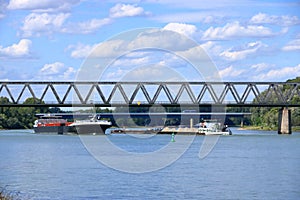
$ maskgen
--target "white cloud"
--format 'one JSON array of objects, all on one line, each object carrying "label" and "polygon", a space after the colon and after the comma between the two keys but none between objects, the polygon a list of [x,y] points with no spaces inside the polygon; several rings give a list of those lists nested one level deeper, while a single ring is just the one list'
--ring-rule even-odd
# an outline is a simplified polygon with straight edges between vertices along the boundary
[{"label": "white cloud", "polygon": [[295,25],[300,24],[300,19],[296,16],[283,15],[281,16],[274,15],[270,15],[263,13],[259,13],[251,18],[250,23],[257,24],[274,24],[282,26],[291,26]]},{"label": "white cloud", "polygon": [[167,30],[174,31],[187,36],[192,36],[197,31],[197,27],[194,25],[182,23],[170,23],[168,24],[162,29]]},{"label": "white cloud", "polygon": [[62,0],[58,1],[52,0],[34,0],[36,1],[28,0],[10,0],[9,5],[8,3],[7,9],[14,10],[18,9],[27,10],[31,10],[45,12],[50,12],[55,11],[55,12],[64,10],[70,10],[70,9],[73,5],[77,4],[82,0]]},{"label": "white cloud", "polygon": [[[80,22],[74,22],[66,23],[66,20],[70,17],[70,13],[49,14],[50,9],[56,9],[55,12],[60,11],[64,8],[75,4],[80,2],[82,0],[64,0],[63,2],[57,1],[47,0],[37,1],[31,4],[29,0],[21,1],[23,0],[12,0],[7,7],[11,9],[31,9],[36,11],[26,16],[23,22],[23,26],[20,28],[22,33],[21,33],[23,37],[39,36],[44,35],[51,35],[55,33],[88,34],[96,31],[103,26],[112,23],[114,18],[127,17],[143,15],[146,15],[150,13],[145,12],[143,8],[135,5],[125,4],[117,4],[110,9],[110,17],[100,19],[96,18]],[[58,9],[57,6],[60,6],[61,9]],[[41,12],[43,13],[37,13],[37,11]]]},{"label": "white cloud", "polygon": [[171,13],[153,16],[152,15],[152,19],[156,20],[156,21],[168,23],[173,22],[179,22],[183,23],[187,22],[191,23],[195,23],[199,22],[207,24],[212,23],[217,23],[222,21],[222,18],[225,16],[218,14],[220,13],[215,13],[200,11],[202,12],[187,12]]},{"label": "white cloud", "polygon": [[50,64],[46,64],[41,68],[39,72],[44,75],[55,75],[60,73],[63,68],[65,68],[64,64],[59,62],[57,62]]},{"label": "white cloud", "polygon": [[39,70],[38,74],[37,79],[48,80],[67,80],[74,79],[76,71],[73,67],[69,67],[65,66],[65,64],[60,62],[56,62],[54,63],[46,64]]},{"label": "white cloud", "polygon": [[220,52],[220,56],[226,59],[231,61],[240,60],[245,58],[251,55],[255,54],[260,50],[265,47],[266,47],[266,45],[259,41],[255,42],[248,43],[246,46],[240,47],[238,47],[237,50],[233,50],[233,48],[228,49],[221,53]]},{"label": "white cloud", "polygon": [[30,56],[30,48],[32,43],[31,40],[25,39],[21,39],[19,42],[19,43],[11,45],[12,46],[4,47],[0,46],[0,57],[11,58],[15,58],[26,57]]},{"label": "white cloud", "polygon": [[85,45],[81,44],[75,45],[70,45],[66,50],[72,50],[71,56],[75,58],[85,58],[89,55],[93,57],[102,57],[109,58],[119,56],[129,51],[131,52],[138,49],[143,48],[149,48],[166,49],[172,51],[183,51],[195,46],[195,42],[194,42],[186,37],[172,31],[165,30],[153,29],[153,30],[140,33],[136,37],[129,41],[124,39],[109,40],[101,43],[90,45]]},{"label": "white cloud", "polygon": [[86,34],[91,33],[97,31],[101,27],[107,24],[110,24],[112,20],[108,18],[100,19],[93,19],[81,22],[75,23],[66,23],[66,20],[70,17],[69,13],[50,14],[46,13],[31,13],[25,17],[23,24],[21,28],[22,34],[23,37],[27,37],[36,36],[38,37],[42,35],[51,35],[56,32],[63,33],[82,34]]},{"label": "white cloud", "polygon": [[110,17],[112,18],[129,17],[138,16],[146,14],[144,11],[145,10],[141,7],[136,6],[138,5],[124,4],[119,4],[121,3],[117,4],[113,7],[110,10]]},{"label": "white cloud", "polygon": [[267,70],[271,67],[273,67],[269,64],[265,63],[257,63],[259,64],[255,64],[250,67],[250,69],[254,70],[256,72],[262,72]]},{"label": "white cloud", "polygon": [[88,34],[94,32],[103,26],[111,23],[113,21],[109,18],[106,18],[102,19],[92,19],[87,21],[76,23],[64,25],[66,26],[62,29],[61,28],[61,32],[67,33],[84,34]]},{"label": "white cloud", "polygon": [[207,40],[211,39],[212,40],[221,40],[237,38],[244,37],[270,37],[275,35],[277,34],[273,33],[271,29],[267,27],[254,25],[243,26],[238,23],[240,22],[234,22],[232,23],[228,23],[223,27],[215,27],[217,28],[212,27],[208,28],[203,34],[202,39]]},{"label": "white cloud", "polygon": [[80,44],[75,45],[71,45],[67,47],[67,50],[72,50],[71,53],[71,57],[74,58],[86,58],[92,51],[97,45],[98,44],[92,45],[85,45],[80,43]]},{"label": "white cloud", "polygon": [[167,49],[173,51],[178,51],[185,50],[194,46],[195,46],[195,42],[184,36],[173,31],[170,31],[162,29],[154,29],[150,31],[146,31],[140,34],[133,40],[128,44],[128,48],[131,49],[142,48],[140,47],[146,48],[144,47],[151,48],[156,48]]},{"label": "white cloud", "polygon": [[262,73],[258,76],[256,76],[257,80],[265,81],[269,81],[286,80],[292,78],[294,78],[300,76],[300,64],[296,65],[298,66],[292,67],[285,67],[280,69],[276,69],[270,70],[270,71],[266,73]]},{"label": "white cloud", "polygon": [[6,10],[6,9],[8,2],[7,2],[4,0],[0,0],[0,20],[6,16],[5,14]]},{"label": "white cloud", "polygon": [[106,41],[102,43],[99,44],[94,50],[91,55],[93,57],[97,57],[100,55],[104,57],[112,57],[119,56],[120,52],[126,52],[128,48],[128,42],[120,39],[121,40],[112,40]]},{"label": "white cloud", "polygon": [[183,80],[182,74],[180,74],[171,68],[160,63],[155,63],[157,64],[145,65],[132,69],[124,69],[118,68],[115,70],[104,75],[104,80],[126,81],[147,81],[151,82],[156,81],[178,81]]},{"label": "white cloud", "polygon": [[128,67],[126,66],[130,67],[141,66],[149,64],[149,57],[145,57],[137,58],[127,57],[127,56],[124,58],[118,59],[112,64],[115,66]]},{"label": "white cloud", "polygon": [[284,51],[299,51],[300,49],[300,39],[297,39],[293,40],[287,43],[282,49]]},{"label": "white cloud", "polygon": [[234,67],[232,66],[230,66],[222,70],[219,70],[219,75],[223,78],[221,79],[230,78],[234,78],[239,76],[244,72],[246,71],[242,69],[234,69]]},{"label": "white cloud", "polygon": [[211,41],[208,41],[200,45],[210,56],[215,57],[215,56],[219,57],[219,55],[222,51],[222,47],[215,42]]},{"label": "white cloud", "polygon": [[62,13],[58,14],[50,14],[46,13],[40,14],[36,13],[32,13],[25,17],[23,26],[21,28],[24,37],[36,36],[40,36],[44,34],[48,35],[54,32],[60,31],[61,28],[66,19],[71,15]]}]

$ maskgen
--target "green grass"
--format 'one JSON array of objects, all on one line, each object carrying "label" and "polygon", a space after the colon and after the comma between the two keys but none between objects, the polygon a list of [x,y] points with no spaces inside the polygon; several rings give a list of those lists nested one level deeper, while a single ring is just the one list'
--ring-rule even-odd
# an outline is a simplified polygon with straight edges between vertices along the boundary
[{"label": "green grass", "polygon": [[[277,131],[278,129],[278,127],[261,126],[245,126],[241,129],[248,130],[260,130],[271,131],[269,130]],[[299,132],[300,130],[300,126],[292,126],[292,131],[295,132],[295,131]]]},{"label": "green grass", "polygon": [[292,129],[292,131],[295,131],[300,132],[300,126],[293,126]]},{"label": "green grass", "polygon": [[277,127],[262,126],[244,126],[243,129],[248,130],[263,130],[268,131],[273,130],[277,130]]}]

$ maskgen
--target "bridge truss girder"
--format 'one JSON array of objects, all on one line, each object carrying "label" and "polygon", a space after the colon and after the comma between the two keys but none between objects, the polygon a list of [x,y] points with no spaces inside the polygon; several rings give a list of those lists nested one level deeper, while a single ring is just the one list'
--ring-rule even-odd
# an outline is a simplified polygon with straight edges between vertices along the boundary
[{"label": "bridge truss girder", "polygon": [[[89,106],[102,107],[133,106],[192,106],[232,106],[247,107],[256,106],[279,107],[300,107],[300,83],[270,82],[39,82],[7,81],[5,82],[0,82],[0,97],[5,97],[9,99],[9,103],[2,101],[0,103],[0,107],[11,106],[18,106],[22,107],[27,106],[66,107],[91,107]],[[33,98],[33,103],[23,104],[26,98]]]}]

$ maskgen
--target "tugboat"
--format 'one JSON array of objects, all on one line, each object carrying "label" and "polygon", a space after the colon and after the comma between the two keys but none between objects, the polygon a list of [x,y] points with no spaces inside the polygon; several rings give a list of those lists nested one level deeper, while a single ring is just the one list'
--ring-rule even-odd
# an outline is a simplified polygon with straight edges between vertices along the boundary
[{"label": "tugboat", "polygon": [[221,123],[220,123],[213,121],[203,121],[193,126],[192,125],[189,127],[167,127],[163,128],[160,132],[162,134],[169,134],[173,133],[182,134],[189,134],[208,135],[232,135],[232,133],[230,129],[229,129],[227,125],[221,128]]},{"label": "tugboat", "polygon": [[222,128],[221,127],[221,123],[213,122],[203,122],[205,123],[200,123],[198,126],[198,130],[197,134],[202,135],[232,135],[232,133],[230,129],[229,129],[227,125],[223,125],[225,126]]}]

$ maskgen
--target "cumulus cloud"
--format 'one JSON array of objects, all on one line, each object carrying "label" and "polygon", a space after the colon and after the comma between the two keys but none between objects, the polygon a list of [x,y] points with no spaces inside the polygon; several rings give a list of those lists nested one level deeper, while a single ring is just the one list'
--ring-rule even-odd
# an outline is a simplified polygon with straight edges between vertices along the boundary
[{"label": "cumulus cloud", "polygon": [[101,19],[93,19],[81,22],[75,23],[66,23],[66,20],[70,17],[69,13],[50,14],[48,13],[32,13],[27,15],[24,20],[21,29],[23,38],[24,37],[38,36],[37,37],[44,35],[51,35],[54,33],[63,33],[82,34],[86,34],[91,33],[96,31],[103,26],[111,23],[111,19],[107,18]]},{"label": "cumulus cloud", "polygon": [[7,9],[14,10],[18,9],[27,10],[31,10],[43,12],[54,12],[65,10],[63,11],[69,10],[72,6],[77,4],[80,3],[81,0],[62,0],[58,1],[48,0],[39,0],[35,1],[29,0],[10,0],[9,4],[7,5]]},{"label": "cumulus cloud", "polygon": [[145,12],[143,8],[136,5],[124,4],[117,4],[110,9],[110,17],[100,19],[96,18],[80,22],[76,22],[66,23],[66,20],[70,17],[70,13],[62,13],[54,14],[49,13],[49,9],[58,9],[57,5],[60,8],[70,7],[70,6],[80,2],[82,0],[65,0],[62,2],[58,1],[46,0],[37,1],[32,3],[28,0],[12,0],[7,7],[10,9],[30,9],[36,11],[40,11],[44,13],[39,13],[35,12],[30,14],[26,16],[23,22],[23,26],[20,28],[22,32],[23,37],[39,36],[44,35],[51,35],[57,32],[62,33],[83,34],[87,34],[92,33],[96,31],[103,26],[112,23],[114,18],[128,17],[145,15],[150,13]]},{"label": "cumulus cloud", "polygon": [[126,4],[119,4],[121,3],[117,4],[113,7],[110,10],[110,17],[112,18],[129,17],[144,15],[146,14],[146,13],[143,8],[136,5]]},{"label": "cumulus cloud", "polygon": [[269,69],[271,69],[269,68],[273,66],[272,65],[265,63],[257,63],[259,64],[255,64],[250,67],[250,69],[255,71],[256,72],[263,72]]},{"label": "cumulus cloud", "polygon": [[258,13],[258,14],[254,16],[250,19],[250,23],[257,24],[275,24],[281,26],[291,26],[295,25],[300,24],[300,19],[296,16],[283,15],[281,16],[274,15],[270,15],[263,13]]},{"label": "cumulus cloud", "polygon": [[202,37],[203,40],[223,40],[236,38],[247,37],[269,37],[277,35],[275,34],[277,33],[273,33],[271,29],[267,27],[254,25],[243,26],[238,22],[234,22],[232,23],[228,23],[223,27],[215,27],[217,28],[212,27],[208,28],[203,34]]},{"label": "cumulus cloud", "polygon": [[[51,35],[55,33],[88,34],[96,31],[105,25],[113,23],[114,19],[124,17],[131,17],[136,16],[147,15],[150,13],[145,12],[143,8],[136,5],[126,4],[117,4],[110,9],[110,15],[105,18],[95,18],[84,21],[78,22],[71,22],[67,23],[66,20],[70,18],[71,14],[61,11],[65,11],[73,5],[78,3],[83,0],[63,0],[62,2],[58,1],[47,0],[35,1],[32,3],[28,0],[11,0],[7,8],[12,9],[24,9],[33,10],[34,12],[26,16],[23,21],[23,26],[20,28],[22,37],[28,37],[46,35]],[[60,13],[51,13],[51,8],[55,11]],[[1,12],[0,17],[1,19]]]},{"label": "cumulus cloud", "polygon": [[152,16],[152,20],[153,19],[157,21],[166,23],[177,22],[183,23],[187,22],[194,23],[199,23],[199,22],[207,24],[212,23],[217,23],[222,22],[222,20],[224,16],[219,14],[220,13],[213,13],[202,11],[200,12],[187,12],[173,13],[169,13],[160,15]]},{"label": "cumulus cloud", "polygon": [[74,58],[86,58],[92,51],[97,45],[98,44],[90,45],[85,45],[80,43],[76,45],[69,45],[66,50],[71,50],[71,57]]},{"label": "cumulus cloud", "polygon": [[68,67],[63,63],[59,62],[55,62],[55,63],[46,64],[39,70],[38,74],[38,78],[45,80],[67,80],[74,79],[74,78],[76,71],[73,67]]},{"label": "cumulus cloud", "polygon": [[221,53],[220,52],[220,56],[226,59],[231,61],[240,60],[245,58],[251,55],[255,54],[260,50],[265,47],[266,47],[266,45],[259,41],[255,42],[252,42],[247,44],[247,45],[240,47],[239,47],[235,50],[232,48],[228,49]]},{"label": "cumulus cloud", "polygon": [[66,19],[71,15],[69,14],[62,13],[58,14],[54,14],[42,13],[43,14],[36,13],[32,13],[28,15],[27,15],[24,20],[23,25],[20,30],[24,33],[22,35],[25,37],[36,36],[40,36],[44,34],[48,35],[54,32],[60,31],[61,28]]},{"label": "cumulus cloud", "polygon": [[170,23],[168,24],[162,29],[167,30],[174,31],[187,36],[192,36],[197,31],[197,27],[194,25],[182,23]]},{"label": "cumulus cloud", "polygon": [[30,56],[30,48],[32,43],[31,40],[25,39],[21,39],[18,44],[13,44],[10,46],[4,47],[0,46],[0,57],[9,58],[19,58],[26,57]]},{"label": "cumulus cloud", "polygon": [[234,78],[239,76],[244,72],[246,71],[242,69],[236,69],[232,66],[230,66],[222,70],[219,70],[219,75],[223,78],[221,79]]},{"label": "cumulus cloud", "polygon": [[195,46],[195,43],[186,37],[180,34],[176,33],[172,31],[164,30],[154,29],[152,30],[146,31],[139,34],[134,38],[130,41],[121,39],[110,40],[96,44],[90,45],[76,44],[78,45],[71,45],[66,49],[71,51],[71,56],[75,58],[85,58],[89,55],[92,57],[102,57],[108,58],[115,57],[130,51],[131,52],[138,49],[143,48],[149,48],[166,49],[172,51],[183,51]]},{"label": "cumulus cloud", "polygon": [[296,65],[298,66],[290,67],[286,67],[279,69],[275,69],[271,70],[266,73],[262,73],[258,76],[257,77],[258,80],[265,81],[270,81],[285,80],[296,77],[296,76],[300,76],[300,64]]},{"label": "cumulus cloud", "polygon": [[105,18],[103,19],[92,19],[87,21],[76,23],[72,23],[65,25],[63,29],[61,29],[61,32],[66,33],[84,34],[88,34],[94,32],[103,26],[111,23],[113,21],[109,18]]},{"label": "cumulus cloud", "polygon": [[210,56],[214,57],[218,56],[216,57],[219,57],[220,53],[224,51],[220,45],[217,44],[219,43],[212,41],[208,41],[200,45]]},{"label": "cumulus cloud", "polygon": [[170,31],[162,29],[154,29],[151,31],[146,31],[140,34],[133,40],[129,43],[128,47],[131,48],[139,48],[144,47],[153,48],[151,47],[166,49],[174,51],[178,51],[185,50],[195,45],[195,43],[185,36],[184,36],[173,31]]},{"label": "cumulus cloud", "polygon": [[293,40],[287,43],[282,49],[284,51],[299,51],[300,49],[300,39],[297,39]]}]

